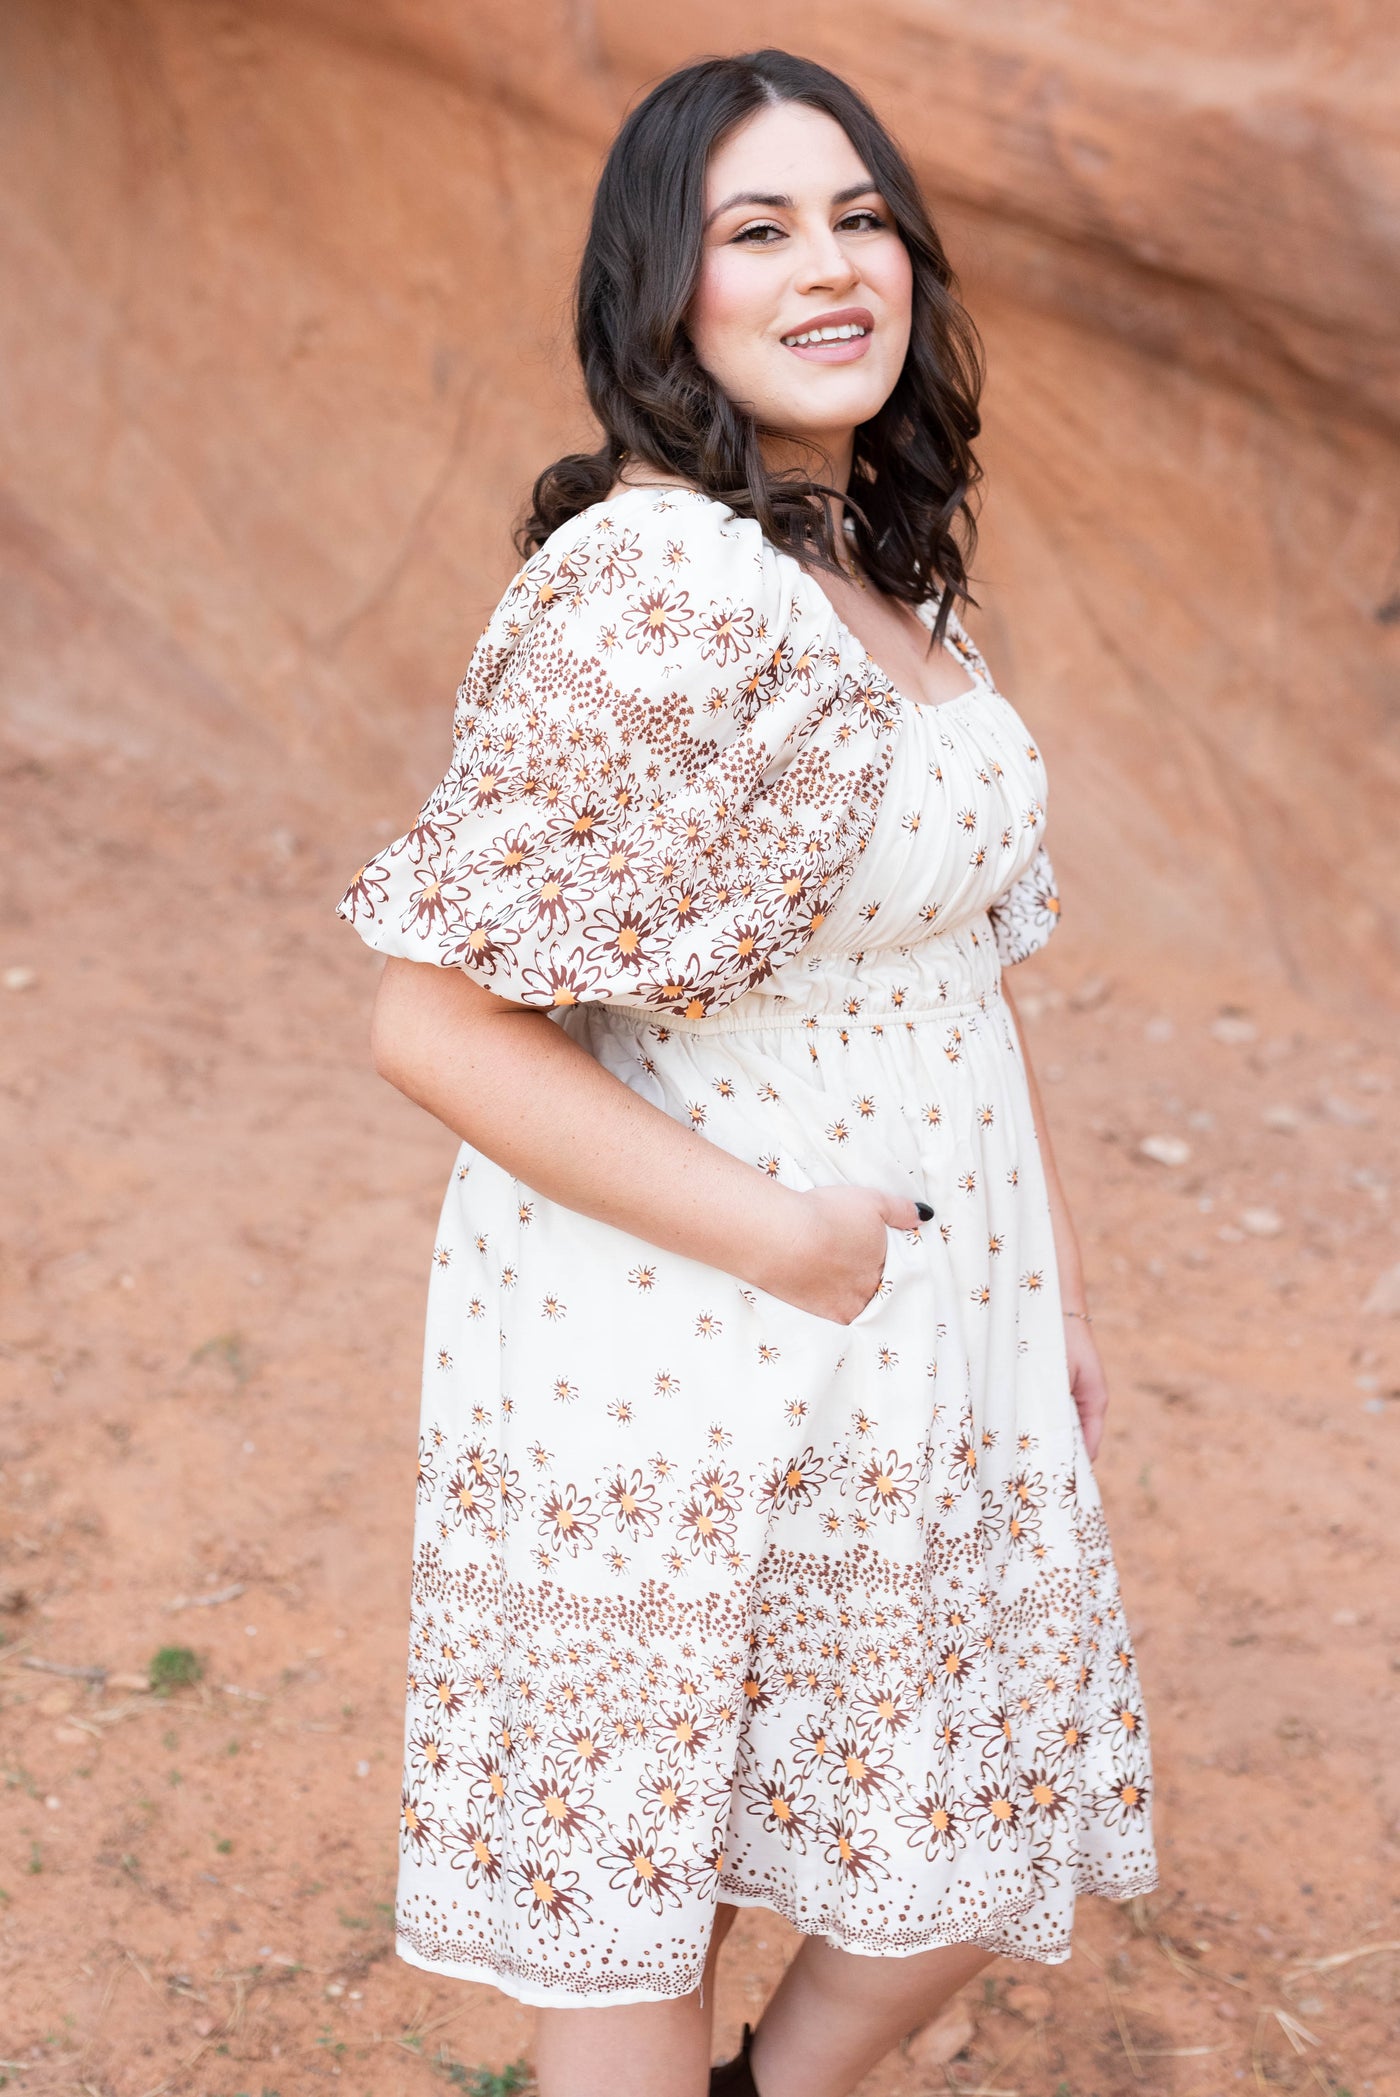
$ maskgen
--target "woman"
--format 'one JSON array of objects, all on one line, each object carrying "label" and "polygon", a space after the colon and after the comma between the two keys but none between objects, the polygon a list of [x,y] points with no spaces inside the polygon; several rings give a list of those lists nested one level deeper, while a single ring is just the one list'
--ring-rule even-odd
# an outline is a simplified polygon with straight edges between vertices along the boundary
[{"label": "woman", "polygon": [[772,2097],[838,2097],[993,1955],[1065,1959],[1076,1890],[1126,1897],[1153,1884],[1144,1721],[1092,1470],[1106,1399],[1075,1242],[1002,970],[1043,944],[1056,920],[1040,755],[959,624],[975,467],[977,342],[905,160],[854,91],[818,66],[772,51],[692,66],[665,80],[625,123],[601,179],[578,294],[578,345],[604,444],[540,477],[519,574],[487,626],[458,697],[453,762],[411,831],[360,872],[339,909],[388,960],[373,1019],[377,1069],[463,1138],[435,1253],[428,1323],[399,1912],[402,1955],[541,2006],[536,2062],[543,2097],[692,2097],[707,2084],[714,1956],[738,1905],[769,1905],[807,1935],[755,2033],[711,2087]]}]

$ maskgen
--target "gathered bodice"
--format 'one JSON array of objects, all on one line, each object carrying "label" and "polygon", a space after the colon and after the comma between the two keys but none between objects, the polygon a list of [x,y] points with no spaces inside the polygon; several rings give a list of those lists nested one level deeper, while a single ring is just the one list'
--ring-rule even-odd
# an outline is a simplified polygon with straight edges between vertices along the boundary
[{"label": "gathered bodice", "polygon": [[[1058,906],[1044,841],[1045,777],[1038,749],[955,617],[947,620],[942,643],[967,671],[970,687],[949,702],[920,704],[899,692],[805,568],[723,504],[692,491],[642,488],[579,514],[525,565],[489,621],[458,694],[452,763],[408,832],[363,866],[337,907],[377,950],[468,971],[506,998],[563,1015],[602,1005],[635,1030],[642,1011],[672,1025],[715,1030],[900,1006],[900,991],[936,1008],[985,996],[1000,968],[1043,945]],[[933,601],[917,611],[931,628]]]},{"label": "gathered bodice", "polygon": [[[668,1014],[665,1025],[704,1035],[765,1027],[878,1018],[905,1019],[981,1001],[999,982],[1002,961],[989,912],[1014,887],[1021,911],[1042,912],[1047,933],[1059,906],[1050,880],[1039,897],[1025,877],[1042,850],[1047,793],[1043,759],[1015,708],[995,687],[960,632],[954,647],[978,677],[967,693],[938,705],[899,700],[902,718],[888,782],[865,852],[807,948],[726,1009],[692,1021]],[[622,1025],[639,1018],[638,1009],[619,999],[611,1008]]]}]

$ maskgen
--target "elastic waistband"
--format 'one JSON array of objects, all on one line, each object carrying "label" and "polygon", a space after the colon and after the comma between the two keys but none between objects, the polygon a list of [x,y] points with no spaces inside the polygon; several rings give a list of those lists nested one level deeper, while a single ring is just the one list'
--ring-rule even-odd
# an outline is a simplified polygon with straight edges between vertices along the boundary
[{"label": "elastic waistband", "polygon": [[938,999],[912,993],[895,1000],[881,986],[864,993],[857,991],[819,1000],[751,992],[710,1015],[694,1018],[612,1001],[581,1007],[591,1021],[633,1032],[657,1026],[673,1033],[702,1037],[745,1033],[838,1030],[848,1032],[876,1029],[888,1031],[951,1023],[970,1014],[984,1013],[1000,1000],[1000,976],[976,994]]},{"label": "elastic waistband", "polygon": [[661,1026],[676,1034],[699,1037],[780,1031],[910,1029],[945,1024],[1000,1003],[1002,965],[991,923],[984,912],[978,918],[904,946],[874,946],[854,952],[834,953],[806,950],[760,985],[709,1015],[691,1018],[652,1007],[609,1000],[576,1008],[588,1021],[631,1033]]}]

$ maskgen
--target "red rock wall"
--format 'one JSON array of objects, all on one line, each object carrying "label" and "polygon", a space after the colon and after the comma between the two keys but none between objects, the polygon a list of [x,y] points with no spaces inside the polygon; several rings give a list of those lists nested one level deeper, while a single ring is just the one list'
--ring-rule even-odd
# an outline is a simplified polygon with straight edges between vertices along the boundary
[{"label": "red rock wall", "polygon": [[440,769],[450,695],[481,618],[513,564],[506,532],[536,468],[586,428],[569,363],[567,293],[593,174],[618,115],[643,83],[698,52],[784,42],[848,71],[901,133],[926,181],[989,348],[981,637],[1044,744],[1052,773],[1051,839],[1082,964],[1141,979],[1204,976],[1223,997],[1290,987],[1360,1009],[1400,990],[1397,433],[1400,416],[1394,59],[1378,8],[1115,0],[1115,5],[711,3],[698,44],[694,11],[674,4],[449,5],[446,0],[12,0],[0,16],[0,683],[18,748],[50,764],[148,766],[301,799],[363,788],[395,823]]}]

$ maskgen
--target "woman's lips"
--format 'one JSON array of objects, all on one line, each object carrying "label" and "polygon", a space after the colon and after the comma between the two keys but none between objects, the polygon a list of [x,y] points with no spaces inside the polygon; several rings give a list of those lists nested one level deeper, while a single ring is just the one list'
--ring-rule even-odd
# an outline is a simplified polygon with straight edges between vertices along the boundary
[{"label": "woman's lips", "polygon": [[829,364],[842,364],[858,361],[868,351],[872,338],[871,332],[847,339],[812,343],[783,345],[792,354],[805,360]]},{"label": "woman's lips", "polygon": [[[809,361],[842,364],[856,361],[866,353],[874,330],[874,316],[868,309],[852,307],[818,314],[785,332],[782,338],[783,346],[793,354]],[[810,337],[824,334],[828,340],[795,340],[796,337]]]}]

